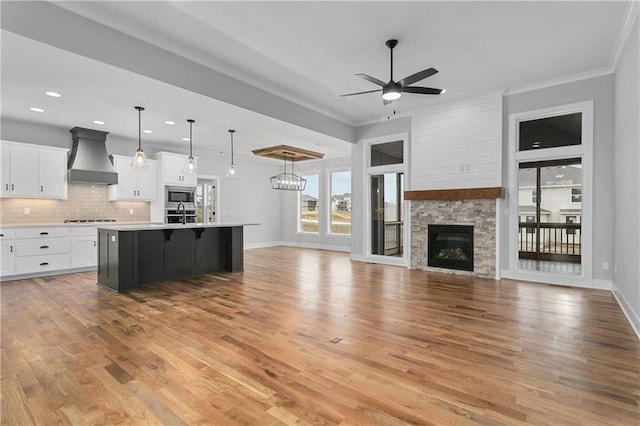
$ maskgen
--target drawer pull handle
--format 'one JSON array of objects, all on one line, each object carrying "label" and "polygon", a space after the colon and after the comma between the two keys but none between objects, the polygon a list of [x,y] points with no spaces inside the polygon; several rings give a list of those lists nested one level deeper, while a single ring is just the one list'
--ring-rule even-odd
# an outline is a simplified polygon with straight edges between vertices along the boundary
[{"label": "drawer pull handle", "polygon": [[13,250],[13,245],[11,245],[10,247],[10,251],[12,254]]},{"label": "drawer pull handle", "polygon": [[43,186],[42,184],[41,186],[41,192],[43,192],[44,191]]},{"label": "drawer pull handle", "polygon": [[7,184],[5,184],[5,190],[8,190],[9,189],[9,185]]},{"label": "drawer pull handle", "polygon": [[93,245],[95,248],[96,244],[96,241],[93,241]]},{"label": "drawer pull handle", "polygon": [[47,249],[50,247],[46,245],[42,245],[44,246],[40,246],[40,249]]},{"label": "drawer pull handle", "polygon": [[5,237],[3,236],[5,235],[0,233],[0,237]]},{"label": "drawer pull handle", "polygon": [[49,233],[47,232],[40,232],[39,235],[49,235]]},{"label": "drawer pull handle", "polygon": [[39,266],[46,266],[50,264],[47,262],[43,262],[39,264],[41,265]]}]

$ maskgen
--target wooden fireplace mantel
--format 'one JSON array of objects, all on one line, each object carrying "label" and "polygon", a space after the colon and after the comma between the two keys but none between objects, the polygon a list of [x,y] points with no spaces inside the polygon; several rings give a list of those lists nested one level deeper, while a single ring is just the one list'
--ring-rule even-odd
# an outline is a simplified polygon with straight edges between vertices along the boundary
[{"label": "wooden fireplace mantel", "polygon": [[488,187],[486,188],[469,188],[455,189],[433,190],[409,190],[404,192],[404,200],[455,200],[504,198],[504,187]]}]

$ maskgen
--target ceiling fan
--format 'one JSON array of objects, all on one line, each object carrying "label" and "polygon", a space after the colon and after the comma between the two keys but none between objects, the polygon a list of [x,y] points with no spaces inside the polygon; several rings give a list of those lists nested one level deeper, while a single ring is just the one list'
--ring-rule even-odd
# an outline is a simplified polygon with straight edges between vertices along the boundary
[{"label": "ceiling fan", "polygon": [[365,74],[355,74],[358,76],[370,82],[382,87],[382,89],[340,95],[343,97],[378,92],[382,92],[382,97],[385,105],[401,97],[402,93],[408,93],[434,95],[438,95],[446,91],[443,89],[424,87],[410,86],[410,85],[433,75],[438,72],[435,68],[429,68],[415,73],[396,82],[393,79],[393,49],[398,45],[398,40],[394,39],[386,40],[386,45],[390,50],[390,81],[386,83],[378,79]]}]

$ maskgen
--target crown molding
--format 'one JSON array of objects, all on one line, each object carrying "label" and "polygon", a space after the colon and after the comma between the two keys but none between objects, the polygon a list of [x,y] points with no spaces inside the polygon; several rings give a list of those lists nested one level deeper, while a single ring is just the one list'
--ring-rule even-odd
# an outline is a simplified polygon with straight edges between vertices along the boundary
[{"label": "crown molding", "polygon": [[629,5],[624,23],[619,32],[614,49],[611,56],[609,68],[615,70],[617,66],[623,51],[630,36],[632,29],[640,10],[640,2],[637,0],[632,0]]},{"label": "crown molding", "polygon": [[589,79],[598,77],[614,73],[615,69],[609,67],[599,69],[571,75],[545,81],[506,89],[504,95],[508,96],[556,86]]}]

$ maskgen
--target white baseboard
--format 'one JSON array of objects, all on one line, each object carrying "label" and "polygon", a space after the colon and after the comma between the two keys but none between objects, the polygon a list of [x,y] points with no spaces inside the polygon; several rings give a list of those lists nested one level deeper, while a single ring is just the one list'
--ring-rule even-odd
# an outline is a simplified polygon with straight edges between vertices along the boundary
[{"label": "white baseboard", "polygon": [[19,280],[35,278],[52,276],[69,274],[82,272],[86,272],[97,271],[97,266],[93,266],[91,267],[87,267],[73,268],[61,270],[49,271],[37,273],[33,273],[16,275],[0,277],[0,282],[7,282]]},{"label": "white baseboard", "polygon": [[607,290],[611,290],[612,286],[612,282],[608,280],[590,279],[581,276],[561,275],[556,275],[547,273],[533,272],[502,270],[500,276],[507,279],[526,281],[537,282],[541,283],[574,287]]},{"label": "white baseboard", "polygon": [[349,252],[351,251],[350,247],[339,246],[329,245],[325,245],[309,243],[289,242],[281,242],[276,245],[285,246],[303,248],[317,249],[324,250],[345,252]]},{"label": "white baseboard", "polygon": [[621,308],[627,319],[631,325],[637,336],[640,340],[640,317],[630,304],[625,297],[623,293],[621,293],[617,286],[613,284],[612,292],[617,301]]},{"label": "white baseboard", "polygon": [[263,248],[279,246],[284,245],[284,243],[282,242],[266,242],[264,243],[258,243],[248,244],[244,246],[244,249],[250,249]]},{"label": "white baseboard", "polygon": [[611,291],[613,287],[613,285],[612,281],[608,280],[594,279],[592,279],[592,288],[594,289],[607,290]]},{"label": "white baseboard", "polygon": [[352,254],[349,258],[353,261],[382,264],[394,266],[410,267],[404,262],[406,261],[402,258],[399,258],[391,256],[376,256],[356,255]]}]

